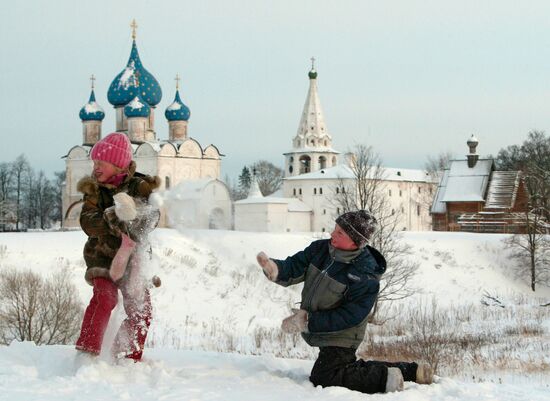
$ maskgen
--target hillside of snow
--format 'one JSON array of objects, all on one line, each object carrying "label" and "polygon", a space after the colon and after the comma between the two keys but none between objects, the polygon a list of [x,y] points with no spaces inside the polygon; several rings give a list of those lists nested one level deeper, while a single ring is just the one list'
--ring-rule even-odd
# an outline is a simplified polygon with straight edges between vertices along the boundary
[{"label": "hillside of snow", "polygon": [[[8,347],[0,347],[0,399],[20,400],[75,399],[126,399],[138,400],[175,399],[273,400],[302,399],[330,400],[337,399],[365,399],[363,395],[339,388],[327,389],[314,388],[307,379],[316,352],[297,337],[282,334],[279,323],[300,298],[301,286],[283,288],[267,281],[255,261],[255,255],[262,250],[272,257],[281,258],[300,250],[319,237],[311,234],[277,234],[224,231],[156,229],[151,238],[153,256],[147,267],[147,274],[161,276],[163,286],[151,290],[154,316],[143,363],[114,365],[106,356],[90,364],[74,365],[75,352],[71,346],[35,346],[31,343],[14,343]],[[550,302],[550,289],[540,286],[534,296],[525,281],[518,279],[514,272],[514,261],[502,240],[506,236],[460,233],[402,233],[403,240],[412,247],[411,257],[420,266],[410,284],[418,290],[413,297],[400,301],[403,307],[436,300],[440,308],[479,305],[486,293],[511,305],[519,299],[528,306]],[[0,268],[30,269],[48,275],[61,270],[68,274],[78,289],[84,306],[89,300],[92,290],[83,279],[85,268],[81,252],[86,238],[80,231],[61,232],[0,233]],[[492,400],[549,399],[548,375],[519,371],[486,375],[481,384],[465,374],[441,378],[431,386],[406,385],[406,391],[399,394],[377,395],[372,399],[419,400]],[[525,359],[538,365],[550,364],[549,347],[541,343],[538,336],[525,346]],[[122,317],[122,311],[116,308],[105,340],[108,344]],[[547,338],[550,331],[550,319],[541,314],[541,326]],[[498,331],[498,327],[483,328],[483,322],[471,323],[471,330]]]}]

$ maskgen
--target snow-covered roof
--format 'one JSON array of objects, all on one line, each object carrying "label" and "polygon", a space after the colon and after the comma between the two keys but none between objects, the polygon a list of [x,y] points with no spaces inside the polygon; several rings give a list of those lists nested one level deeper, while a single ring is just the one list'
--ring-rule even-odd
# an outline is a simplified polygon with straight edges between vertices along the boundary
[{"label": "snow-covered roof", "polygon": [[514,206],[519,184],[521,179],[521,175],[519,171],[493,171],[490,181],[485,208],[492,209],[502,209],[511,208]]},{"label": "snow-covered roof", "polygon": [[282,154],[284,155],[300,153],[329,153],[340,154],[340,152],[336,150],[331,147],[319,146],[315,147],[307,146],[301,146],[303,147],[293,149],[293,150]]},{"label": "snow-covered roof", "polygon": [[[323,169],[313,172],[285,178],[287,180],[300,180],[323,179],[354,179],[355,175],[351,168],[344,164],[340,164],[333,167]],[[425,170],[406,169],[383,167],[383,172],[382,174],[383,180],[390,181],[424,182],[431,182],[431,179]]]},{"label": "snow-covered roof", "polygon": [[445,186],[440,186],[439,191],[441,191],[441,202],[465,202],[472,201],[483,202],[492,169],[493,169],[493,159],[478,160],[474,167],[470,168],[467,160],[451,160],[447,181]]},{"label": "snow-covered roof", "polygon": [[449,170],[445,170],[441,179],[438,185],[433,201],[431,211],[433,213],[446,213],[446,203],[442,200],[445,193],[445,188],[447,185],[449,174]]},{"label": "snow-covered roof", "polygon": [[307,173],[285,178],[285,180],[291,180],[289,181],[300,180],[323,179],[342,179],[346,178],[353,179],[354,175],[351,169],[345,165],[341,164],[336,166],[319,170],[314,172]]},{"label": "snow-covered roof", "polygon": [[202,179],[190,180],[186,180],[181,182],[167,192],[167,197],[170,199],[175,199],[179,200],[186,199],[198,199],[202,198],[202,193],[205,187],[213,181],[218,181],[217,179],[211,178],[200,178]]}]

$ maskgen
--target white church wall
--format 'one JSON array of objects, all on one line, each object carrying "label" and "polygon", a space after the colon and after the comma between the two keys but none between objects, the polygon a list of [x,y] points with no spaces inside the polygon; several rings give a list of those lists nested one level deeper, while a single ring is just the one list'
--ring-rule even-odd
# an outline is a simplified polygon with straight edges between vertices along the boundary
[{"label": "white church wall", "polygon": [[234,203],[234,230],[239,231],[268,232],[267,220],[268,214],[267,206],[265,203],[253,204],[244,204]]},{"label": "white church wall", "polygon": [[311,232],[311,220],[312,212],[288,212],[286,215],[286,232]]},{"label": "white church wall", "polygon": [[172,189],[159,193],[163,200],[163,209],[168,225],[172,227],[181,227],[206,229],[210,228],[225,229],[231,228],[232,214],[231,200],[228,188],[224,183],[218,180],[212,180],[208,182],[198,180],[198,181],[183,182]]}]

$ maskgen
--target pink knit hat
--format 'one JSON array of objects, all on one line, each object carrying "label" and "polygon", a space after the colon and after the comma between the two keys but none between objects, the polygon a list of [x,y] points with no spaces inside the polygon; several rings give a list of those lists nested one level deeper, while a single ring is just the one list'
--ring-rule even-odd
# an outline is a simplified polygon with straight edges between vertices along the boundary
[{"label": "pink knit hat", "polygon": [[115,132],[108,135],[95,144],[91,151],[90,156],[93,161],[99,160],[108,162],[122,169],[127,168],[131,162],[133,153],[130,141],[125,134]]}]

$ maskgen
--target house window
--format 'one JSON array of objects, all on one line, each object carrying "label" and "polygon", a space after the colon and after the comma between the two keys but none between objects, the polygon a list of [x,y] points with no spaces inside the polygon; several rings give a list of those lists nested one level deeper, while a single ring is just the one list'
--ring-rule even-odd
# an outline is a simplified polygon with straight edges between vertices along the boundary
[{"label": "house window", "polygon": [[336,192],[338,195],[339,191],[339,187],[336,188]]},{"label": "house window", "polygon": [[323,215],[326,215],[326,209],[323,209]]},{"label": "house window", "polygon": [[389,196],[391,197],[392,196],[392,192],[390,188],[389,190]]},{"label": "house window", "polygon": [[321,186],[319,189],[319,194],[321,194],[322,196],[323,191]]},{"label": "house window", "polygon": [[339,216],[340,212],[340,208],[337,208],[337,213]]},{"label": "house window", "polygon": [[170,189],[170,177],[166,176],[165,179],[165,189]]},{"label": "house window", "polygon": [[325,232],[325,228],[323,226],[322,231],[323,232]]},{"label": "house window", "polygon": [[317,188],[314,188],[313,193],[315,196],[317,193]]},{"label": "house window", "polygon": [[421,192],[421,188],[419,185],[418,190],[419,195]]},{"label": "house window", "polygon": [[342,187],[342,193],[345,193],[345,187]]},{"label": "house window", "polygon": [[302,190],[303,189],[299,188],[299,195],[302,195]]},{"label": "house window", "polygon": [[391,211],[391,215],[394,215],[395,213],[395,209],[392,209]]},{"label": "house window", "polygon": [[404,207],[402,205],[401,207],[401,212],[404,213],[405,211]]},{"label": "house window", "polygon": [[293,191],[293,195],[296,196],[296,188],[294,188]]},{"label": "house window", "polygon": [[402,194],[402,190],[399,190],[399,195],[401,198]]},{"label": "house window", "polygon": [[420,216],[420,207],[421,206],[417,205],[417,215]]}]

